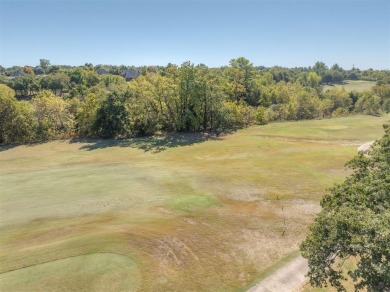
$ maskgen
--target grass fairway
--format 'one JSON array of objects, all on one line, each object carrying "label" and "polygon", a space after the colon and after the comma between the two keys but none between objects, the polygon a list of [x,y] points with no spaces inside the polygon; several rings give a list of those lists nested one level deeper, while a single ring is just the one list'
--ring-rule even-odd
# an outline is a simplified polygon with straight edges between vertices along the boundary
[{"label": "grass fairway", "polygon": [[324,87],[324,91],[328,89],[335,88],[344,89],[348,92],[354,91],[359,92],[370,90],[376,85],[376,82],[372,81],[354,80],[346,80],[339,84],[329,85],[325,85]]},{"label": "grass fairway", "polygon": [[88,290],[93,291],[137,291],[139,276],[136,266],[128,257],[115,254],[89,254],[49,262],[26,268],[17,270],[0,275],[0,281],[3,291],[23,290],[28,291],[84,291]]},{"label": "grass fairway", "polygon": [[223,137],[210,137],[197,133],[115,141],[111,140],[87,140],[57,141],[31,146],[1,147],[0,154],[0,290],[11,291],[30,290],[80,290],[197,291],[237,291],[271,268],[275,264],[297,250],[315,214],[320,210],[319,201],[325,189],[345,176],[344,164],[355,154],[358,145],[383,136],[382,126],[390,117],[354,116],[336,119],[281,123],[251,127]]}]

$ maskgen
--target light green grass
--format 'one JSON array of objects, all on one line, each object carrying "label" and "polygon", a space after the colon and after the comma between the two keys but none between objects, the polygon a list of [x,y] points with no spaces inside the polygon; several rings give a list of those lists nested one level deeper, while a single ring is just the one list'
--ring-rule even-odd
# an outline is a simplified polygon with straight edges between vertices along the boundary
[{"label": "light green grass", "polygon": [[0,280],[2,291],[41,291],[136,291],[138,286],[140,276],[135,264],[127,257],[115,254],[91,254],[57,260],[14,271],[0,275]]},{"label": "light green grass", "polygon": [[190,212],[194,210],[197,210],[210,207],[216,205],[216,199],[207,195],[201,194],[195,194],[193,195],[192,195],[174,198],[168,201],[168,205],[175,210],[186,212]]},{"label": "light green grass", "polygon": [[324,86],[324,90],[326,90],[332,88],[336,88],[343,89],[349,92],[353,91],[360,92],[368,90],[371,90],[376,84],[377,83],[372,81],[354,80],[346,80],[339,84],[330,85],[326,85]]},{"label": "light green grass", "polygon": [[314,142],[320,142],[332,144],[338,144],[359,143],[362,141],[369,141],[378,138],[377,133],[378,125],[389,119],[389,115],[377,118],[370,116],[357,115],[348,117],[318,120],[303,122],[287,122],[271,124],[263,126],[258,126],[252,127],[246,130],[246,134],[267,138],[277,138],[284,139],[291,138],[291,141]]},{"label": "light green grass", "polygon": [[[343,165],[355,155],[358,145],[382,136],[382,126],[390,117],[353,116],[335,119],[282,123],[251,127],[223,137],[208,139],[202,134],[177,134],[163,137],[123,140],[91,140],[55,141],[43,144],[0,148],[0,273],[9,280],[15,290],[24,288],[22,278],[32,279],[56,277],[62,278],[61,270],[68,271],[80,265],[76,257],[88,254],[105,254],[108,262],[112,254],[120,254],[133,261],[140,278],[126,279],[141,291],[237,291],[261,275],[290,254],[296,251],[319,207],[319,202],[325,189],[347,176]],[[113,268],[111,276],[105,278],[105,272],[93,261],[87,261],[84,268],[92,272],[77,278],[78,287],[88,287],[87,281],[94,270],[96,281],[106,281],[107,290],[115,290],[118,270]],[[67,258],[62,268],[44,268]],[[57,286],[47,284],[47,290],[55,290]],[[45,276],[39,272],[45,269]]]}]

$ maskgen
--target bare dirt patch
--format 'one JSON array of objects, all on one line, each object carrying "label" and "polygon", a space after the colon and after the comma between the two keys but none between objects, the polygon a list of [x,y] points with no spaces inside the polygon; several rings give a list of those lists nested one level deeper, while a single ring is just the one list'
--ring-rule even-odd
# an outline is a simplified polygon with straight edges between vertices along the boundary
[{"label": "bare dirt patch", "polygon": [[375,142],[375,140],[373,141],[371,141],[363,144],[358,147],[357,150],[360,152],[364,152],[368,150],[372,147]]}]

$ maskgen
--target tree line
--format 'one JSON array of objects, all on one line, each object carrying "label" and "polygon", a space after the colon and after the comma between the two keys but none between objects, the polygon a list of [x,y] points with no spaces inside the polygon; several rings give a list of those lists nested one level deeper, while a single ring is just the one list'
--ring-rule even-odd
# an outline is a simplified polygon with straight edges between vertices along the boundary
[{"label": "tree line", "polygon": [[[165,67],[144,67],[139,77],[129,82],[119,75],[113,74],[97,74],[92,64],[74,68],[58,68],[53,71],[50,64],[46,59],[41,65],[43,72],[50,74],[35,75],[32,69],[25,68],[25,75],[13,78],[1,75],[0,82],[0,143],[21,143],[76,136],[110,138],[149,135],[157,133],[184,131],[222,131],[243,127],[254,124],[264,124],[275,121],[297,120],[343,116],[356,112],[375,115],[390,111],[390,84],[383,83],[384,77],[373,90],[361,93],[349,92],[335,88],[324,91],[322,86],[328,69],[323,63],[317,62],[310,71],[294,69],[289,73],[283,69],[274,67],[269,69],[254,67],[250,61],[242,57],[230,61],[229,66],[214,68],[185,62],[179,66],[170,63]],[[333,65],[332,70],[338,69]]]},{"label": "tree line", "polygon": [[[375,70],[371,68],[366,70],[361,70],[354,66],[350,69],[345,69],[336,63],[329,68],[324,62],[317,61],[313,66],[289,68],[277,66],[271,67],[258,66],[254,68],[263,73],[268,72],[272,74],[273,78],[276,82],[283,81],[289,82],[304,81],[308,73],[312,71],[321,77],[321,84],[332,84],[339,83],[345,80],[357,80],[374,81],[380,84],[390,84],[390,74],[389,70]],[[39,76],[50,75],[78,68],[77,67],[66,65],[51,65],[49,60],[44,59],[40,59],[40,64],[34,67],[25,65],[24,67],[17,66],[13,66],[9,68],[5,68],[0,65],[0,77],[15,76]],[[156,73],[164,71],[167,68],[163,66],[142,66],[140,67],[120,65],[107,65],[99,64],[95,66],[90,63],[86,63],[83,67],[98,71],[103,70],[107,73],[113,75],[120,75],[124,70],[131,68],[139,72],[144,75],[148,72],[152,72]]]}]

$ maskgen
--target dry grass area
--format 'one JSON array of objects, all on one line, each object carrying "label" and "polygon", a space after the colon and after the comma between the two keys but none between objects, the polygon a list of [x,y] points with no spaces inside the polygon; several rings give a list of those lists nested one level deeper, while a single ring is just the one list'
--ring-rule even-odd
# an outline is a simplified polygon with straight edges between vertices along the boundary
[{"label": "dry grass area", "polygon": [[[99,287],[104,290],[165,291],[238,291],[297,249],[307,230],[308,225],[319,210],[319,201],[325,189],[345,176],[344,164],[356,153],[357,146],[380,137],[383,133],[381,125],[390,117],[355,116],[336,119],[273,124],[253,127],[221,137],[212,137],[201,134],[179,134],[161,137],[114,141],[110,140],[86,140],[56,141],[43,144],[0,148],[0,224],[0,288],[11,291],[30,290],[95,290]],[[75,276],[74,270],[81,270],[81,275]],[[94,279],[91,287],[85,284]]]}]

